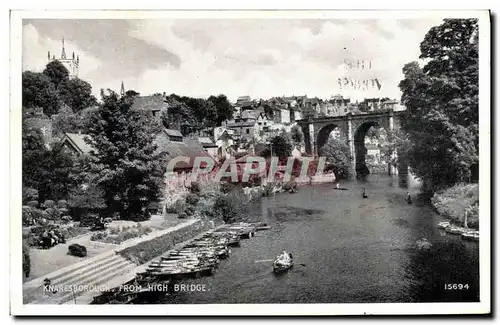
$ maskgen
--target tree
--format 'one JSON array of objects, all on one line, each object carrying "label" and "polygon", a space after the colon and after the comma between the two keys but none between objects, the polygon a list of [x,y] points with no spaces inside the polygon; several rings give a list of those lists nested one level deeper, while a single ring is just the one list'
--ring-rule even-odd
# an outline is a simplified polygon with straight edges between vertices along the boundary
[{"label": "tree", "polygon": [[87,82],[77,78],[72,79],[66,79],[61,82],[58,88],[61,100],[67,105],[74,111],[77,112],[89,107],[93,106],[97,104],[97,100],[92,94],[92,89],[91,85]]},{"label": "tree", "polygon": [[216,109],[215,122],[215,126],[220,126],[223,121],[232,119],[234,114],[234,109],[233,107],[228,100],[226,96],[221,94],[222,95],[214,96],[209,96],[208,101],[213,103],[214,104]]},{"label": "tree", "polygon": [[350,149],[346,142],[345,138],[334,138],[330,137],[327,142],[320,150],[322,156],[326,157],[327,162],[331,165],[336,177],[341,178],[348,178],[354,171],[350,170],[351,168],[351,158]]},{"label": "tree", "polygon": [[38,188],[40,203],[48,199],[53,200],[66,199],[68,194],[74,185],[71,174],[73,170],[73,165],[74,161],[72,156],[64,150],[61,143],[54,143],[51,149],[46,151],[39,162],[40,166],[40,171]]},{"label": "tree", "polygon": [[65,66],[60,62],[57,60],[53,60],[47,64],[45,70],[44,68],[43,74],[47,76],[55,86],[56,90],[58,90],[60,85],[68,81],[69,79],[69,72]]},{"label": "tree", "polygon": [[28,71],[22,73],[22,103],[24,108],[30,108],[41,107],[46,115],[50,116],[57,113],[60,107],[59,96],[50,78],[44,74]]},{"label": "tree", "polygon": [[74,112],[68,105],[63,105],[57,114],[52,116],[53,124],[52,122],[52,127],[54,135],[59,136],[63,135],[65,133],[78,133],[79,131],[83,133],[87,133],[87,126],[86,121],[84,115],[80,112]]},{"label": "tree", "polygon": [[423,191],[431,194],[435,191],[469,179],[471,166],[478,162],[478,27],[476,19],[445,19],[442,25],[431,28],[420,45],[421,54],[420,58],[429,60],[423,69],[415,62],[408,63],[403,67],[404,78],[399,85],[402,92],[402,103],[407,107],[407,115],[402,121],[402,128],[407,134],[412,145],[408,152],[408,163],[417,176],[423,180]]},{"label": "tree", "polygon": [[23,123],[22,128],[22,179],[23,187],[37,189],[41,180],[40,178],[41,170],[40,172],[41,166],[40,162],[43,158],[47,149],[44,144],[42,133],[39,129],[30,128]]},{"label": "tree", "polygon": [[60,143],[53,144],[51,149],[46,148],[44,144],[41,132],[39,130],[27,127],[23,124],[22,145],[22,175],[23,187],[35,189],[38,191],[39,202],[43,202],[47,199],[55,200],[65,198],[70,190],[73,183],[70,175],[72,171],[73,161],[70,155],[65,153]]},{"label": "tree", "polygon": [[125,96],[136,97],[134,96],[138,96],[141,94],[133,90],[128,90],[125,92]]},{"label": "tree", "polygon": [[271,140],[272,154],[274,156],[276,156],[280,158],[280,159],[284,159],[289,157],[292,149],[291,141],[287,135],[282,133],[282,134],[274,136]]},{"label": "tree", "polygon": [[291,138],[295,146],[300,146],[304,140],[304,135],[302,129],[302,128],[297,125],[294,125],[291,129]]},{"label": "tree", "polygon": [[104,197],[108,210],[119,212],[122,219],[131,220],[143,220],[146,216],[145,210],[149,203],[158,199],[161,190],[165,169],[165,165],[155,152],[154,135],[149,129],[152,122],[145,116],[139,112],[131,110],[133,100],[125,96],[121,97],[110,90],[109,94],[102,93],[102,105],[93,117],[89,132],[91,136],[90,144],[95,148],[89,158],[89,171],[95,185],[99,186],[104,189]]}]

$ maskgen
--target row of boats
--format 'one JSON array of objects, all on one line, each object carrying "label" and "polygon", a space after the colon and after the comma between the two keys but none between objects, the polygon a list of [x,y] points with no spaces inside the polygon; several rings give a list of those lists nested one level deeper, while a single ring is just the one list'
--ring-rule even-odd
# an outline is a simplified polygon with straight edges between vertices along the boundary
[{"label": "row of boats", "polygon": [[444,231],[448,233],[457,235],[461,235],[462,238],[466,240],[479,241],[479,232],[478,230],[474,230],[467,227],[461,227],[454,225],[447,221],[443,221],[438,223],[438,228],[443,229]]},{"label": "row of boats", "polygon": [[180,248],[170,251],[148,265],[145,272],[138,273],[134,279],[118,287],[108,291],[94,298],[93,304],[124,304],[144,301],[149,302],[159,300],[169,292],[174,282],[185,279],[212,275],[218,267],[221,260],[228,258],[231,252],[231,248],[239,246],[241,239],[247,239],[253,237],[257,231],[271,229],[266,223],[238,223],[224,226],[195,239]]}]

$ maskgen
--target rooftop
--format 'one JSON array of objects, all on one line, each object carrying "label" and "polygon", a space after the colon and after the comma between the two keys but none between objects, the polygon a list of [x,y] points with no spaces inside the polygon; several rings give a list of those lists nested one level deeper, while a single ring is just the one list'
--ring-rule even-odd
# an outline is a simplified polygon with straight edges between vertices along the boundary
[{"label": "rooftop", "polygon": [[92,146],[86,142],[86,139],[91,139],[90,135],[82,134],[69,133],[65,133],[65,138],[63,141],[67,140],[68,141],[78,150],[83,154],[87,154],[91,151],[94,150]]}]

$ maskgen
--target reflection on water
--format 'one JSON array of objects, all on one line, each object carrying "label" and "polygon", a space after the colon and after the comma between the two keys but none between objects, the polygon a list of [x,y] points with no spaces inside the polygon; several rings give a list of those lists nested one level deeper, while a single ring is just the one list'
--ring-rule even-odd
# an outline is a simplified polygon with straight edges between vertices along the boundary
[{"label": "reflection on water", "polygon": [[[334,190],[333,184],[302,188],[295,194],[280,194],[255,204],[251,214],[269,223],[272,229],[258,233],[256,237],[243,241],[240,248],[233,248],[229,259],[222,261],[215,276],[186,281],[190,283],[206,284],[207,291],[177,293],[165,299],[163,303],[312,303],[478,301],[479,291],[478,243],[462,241],[459,237],[442,232],[434,226],[440,219],[429,206],[422,204],[408,205],[405,200],[407,190],[414,198],[419,191],[412,179],[406,181],[404,188],[400,188],[397,176],[370,175],[366,180],[345,181],[342,185],[347,191]],[[292,251],[297,265],[288,272],[278,277],[273,274],[271,262],[258,262],[272,259],[283,250]],[[468,284],[469,290],[445,291],[445,284]],[[416,243],[424,237],[433,245],[425,249]],[[362,188],[366,188],[368,199],[361,199]]]}]

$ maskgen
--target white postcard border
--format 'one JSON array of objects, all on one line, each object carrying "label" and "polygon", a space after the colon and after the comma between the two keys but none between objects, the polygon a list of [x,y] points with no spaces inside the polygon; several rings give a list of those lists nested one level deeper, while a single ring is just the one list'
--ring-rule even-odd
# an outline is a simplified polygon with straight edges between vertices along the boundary
[{"label": "white postcard border", "polygon": [[[390,315],[425,314],[463,314],[486,313],[491,312],[491,243],[490,194],[491,182],[490,149],[491,143],[490,96],[491,92],[490,75],[490,33],[489,12],[485,10],[461,11],[323,11],[316,10],[304,11],[155,11],[28,11],[11,11],[10,52],[10,183],[10,236],[11,240],[10,259],[10,284],[11,314],[16,315],[255,315],[360,315],[367,314]],[[22,305],[22,264],[21,195],[21,114],[22,18],[108,18],[119,19],[164,18],[191,18],[218,19],[222,18],[243,19],[311,18],[332,19],[367,19],[437,17],[444,17],[450,18],[477,17],[480,23],[479,79],[480,87],[479,97],[480,145],[480,231],[481,235],[480,250],[480,303],[384,303],[362,304],[202,304],[180,305],[63,305]]]}]

